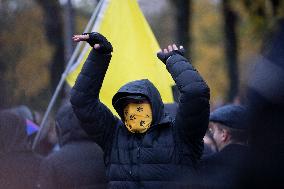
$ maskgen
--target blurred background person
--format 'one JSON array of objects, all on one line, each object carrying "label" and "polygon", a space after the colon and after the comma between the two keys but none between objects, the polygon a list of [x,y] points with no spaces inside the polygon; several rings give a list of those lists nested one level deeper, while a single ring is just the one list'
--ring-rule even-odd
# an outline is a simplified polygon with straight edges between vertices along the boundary
[{"label": "blurred background person", "polygon": [[78,119],[74,115],[71,105],[67,104],[62,107],[58,112],[56,118],[56,132],[58,136],[60,149],[44,159],[41,165],[38,187],[44,189],[65,189],[94,188],[98,189],[102,188],[106,188],[107,184],[104,161],[103,160],[103,153],[100,147],[93,141],[90,138],[80,126]]},{"label": "blurred background person", "polygon": [[26,131],[26,121],[21,117],[8,111],[1,111],[0,114],[0,188],[10,189],[23,188],[28,189],[36,187],[36,180],[41,159],[43,159],[38,155],[34,154],[29,147],[28,142],[28,137]]},{"label": "blurred background person", "polygon": [[210,114],[210,121],[209,130],[217,148],[217,152],[210,156],[204,157],[201,163],[201,180],[199,180],[201,188],[238,188],[239,184],[240,176],[242,174],[246,167],[248,159],[247,132],[247,110],[244,106],[230,104],[218,108]]},{"label": "blurred background person", "polygon": [[39,130],[39,123],[37,119],[38,116],[36,116],[37,114],[27,106],[25,105],[20,105],[8,109],[8,111],[17,115],[21,117],[26,120],[26,126],[25,124],[26,131],[28,135],[28,141],[30,146],[31,146],[38,130]]}]

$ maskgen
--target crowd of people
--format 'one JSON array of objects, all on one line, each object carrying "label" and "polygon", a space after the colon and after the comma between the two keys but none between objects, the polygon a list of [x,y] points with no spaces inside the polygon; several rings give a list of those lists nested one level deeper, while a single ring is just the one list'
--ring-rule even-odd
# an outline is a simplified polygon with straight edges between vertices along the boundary
[{"label": "crowd of people", "polygon": [[112,99],[112,103],[118,115],[113,114],[99,99],[100,90],[111,59],[113,49],[111,43],[102,35],[96,32],[73,36],[75,42],[86,41],[93,47],[71,92],[70,103],[64,104],[57,112],[52,133],[47,141],[50,146],[43,149],[43,143],[34,151],[31,150],[31,144],[38,129],[38,121],[37,115],[24,106],[0,111],[0,187],[5,189],[24,188],[62,189],[67,188],[195,188],[199,189],[208,188],[222,189],[227,188],[284,188],[283,179],[284,139],[283,135],[284,111],[284,44],[284,23],[280,22],[278,31],[270,38],[270,43],[264,49],[247,83],[246,93],[239,104],[229,103],[210,111],[210,90],[202,76],[184,56],[184,50],[182,46],[170,45],[156,54],[165,66],[175,82],[179,92],[179,102],[172,104],[164,104],[156,87],[147,79],[132,81],[121,87]]}]

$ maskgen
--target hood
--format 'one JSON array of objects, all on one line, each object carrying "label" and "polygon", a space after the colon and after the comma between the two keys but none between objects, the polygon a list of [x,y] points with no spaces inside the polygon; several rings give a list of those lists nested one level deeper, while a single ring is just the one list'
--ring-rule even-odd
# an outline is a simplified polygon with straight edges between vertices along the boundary
[{"label": "hood", "polygon": [[68,143],[76,141],[89,140],[88,136],[82,128],[80,127],[80,123],[73,111],[71,104],[66,104],[60,108],[56,116],[56,131],[58,138],[60,148],[61,147]]},{"label": "hood", "polygon": [[10,152],[14,152],[27,151],[28,149],[28,142],[27,138],[28,138],[26,131],[26,124],[25,119],[15,114],[8,111],[1,111],[0,114],[0,155],[5,154]]},{"label": "hood", "polygon": [[30,108],[29,108],[25,105],[21,105],[16,107],[15,107],[8,110],[8,111],[24,118],[25,119],[31,120],[34,121],[34,117],[32,112]]},{"label": "hood", "polygon": [[125,97],[130,96],[136,96],[134,95],[145,97],[149,100],[152,110],[152,114],[153,118],[152,125],[154,125],[162,122],[165,116],[164,113],[164,105],[161,98],[160,94],[157,89],[150,81],[146,79],[141,79],[143,80],[138,80],[130,82],[121,87],[118,91],[114,96],[112,100],[112,102],[113,106],[121,118],[122,120],[123,118],[123,103],[120,102],[126,99],[125,98]]}]

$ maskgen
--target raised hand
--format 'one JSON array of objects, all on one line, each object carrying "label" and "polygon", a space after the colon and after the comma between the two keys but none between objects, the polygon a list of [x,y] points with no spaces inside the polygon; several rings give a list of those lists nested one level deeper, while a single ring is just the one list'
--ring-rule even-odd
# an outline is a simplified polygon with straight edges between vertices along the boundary
[{"label": "raised hand", "polygon": [[113,50],[113,48],[110,42],[101,34],[96,32],[91,32],[93,33],[85,33],[81,35],[74,35],[72,38],[74,42],[86,41],[87,42],[99,52],[104,54],[108,54],[112,52]]},{"label": "raised hand", "polygon": [[89,39],[89,35],[87,34],[83,34],[81,35],[73,35],[73,37],[72,38],[74,42],[87,41]]},{"label": "raised hand", "polygon": [[183,46],[180,46],[179,48],[174,44],[170,45],[168,45],[168,48],[166,48],[162,50],[161,50],[157,53],[157,57],[165,64],[166,64],[167,59],[173,55],[175,54],[179,54],[183,56],[184,56],[184,50]]}]

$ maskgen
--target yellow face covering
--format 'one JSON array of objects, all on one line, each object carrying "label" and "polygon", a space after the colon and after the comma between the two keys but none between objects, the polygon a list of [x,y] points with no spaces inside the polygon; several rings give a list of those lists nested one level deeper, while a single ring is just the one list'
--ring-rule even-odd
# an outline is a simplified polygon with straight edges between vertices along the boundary
[{"label": "yellow face covering", "polygon": [[125,124],[128,130],[133,133],[143,133],[147,131],[150,128],[152,120],[152,112],[151,107],[149,103],[130,103],[124,108],[124,112]]}]

